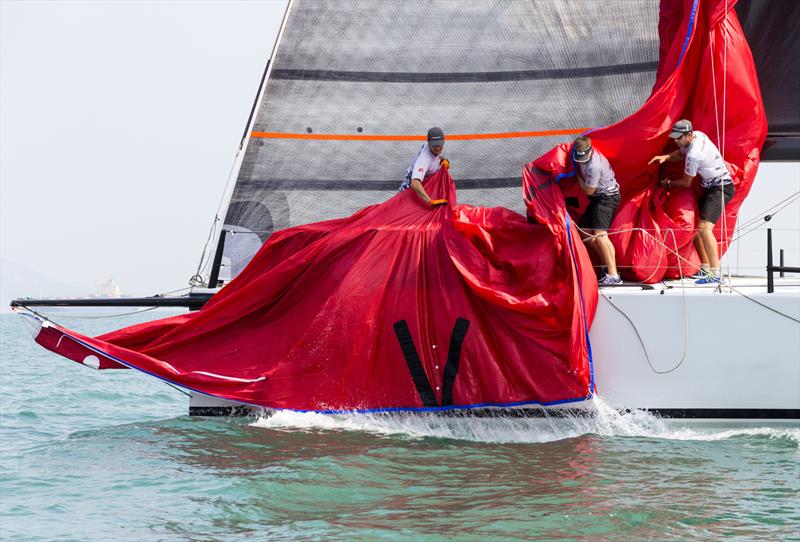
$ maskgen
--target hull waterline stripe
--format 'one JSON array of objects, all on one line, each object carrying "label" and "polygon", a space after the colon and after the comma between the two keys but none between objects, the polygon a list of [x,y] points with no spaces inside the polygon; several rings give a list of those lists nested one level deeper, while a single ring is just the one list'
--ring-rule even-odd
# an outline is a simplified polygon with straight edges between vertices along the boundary
[{"label": "hull waterline stripe", "polygon": [[[261,139],[288,139],[311,140],[360,141],[423,141],[427,140],[427,135],[412,135],[356,134],[334,134],[300,133],[272,132],[252,131],[250,137]],[[446,141],[459,140],[478,140],[541,137],[579,134],[588,129],[584,127],[556,130],[510,132],[475,134],[452,134],[446,136]]]},{"label": "hull waterline stripe", "polygon": [[[746,421],[771,420],[784,420],[796,422],[800,422],[800,409],[689,409],[647,408],[643,407],[634,410],[646,411],[651,414],[662,418],[692,420],[717,420],[721,419]],[[464,411],[450,409],[435,411],[428,409],[423,413],[447,416],[467,416],[479,418],[539,418],[578,417],[589,417],[593,416],[593,411],[580,408],[548,409],[534,408],[501,408],[475,408]],[[227,416],[239,413],[246,416],[248,412],[241,412],[241,406],[194,406],[189,409],[190,415],[197,416]],[[622,415],[630,410],[619,410]],[[284,409],[269,409],[268,410],[279,411]]]}]

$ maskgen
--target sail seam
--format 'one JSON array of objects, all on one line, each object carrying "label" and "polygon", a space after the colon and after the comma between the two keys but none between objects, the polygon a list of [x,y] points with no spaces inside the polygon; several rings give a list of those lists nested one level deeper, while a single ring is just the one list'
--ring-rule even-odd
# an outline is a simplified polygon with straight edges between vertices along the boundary
[{"label": "sail seam", "polygon": [[[370,180],[364,179],[334,180],[304,179],[250,179],[245,181],[241,180],[238,183],[238,189],[270,190],[330,190],[353,191],[369,191],[398,190],[399,180]],[[459,190],[498,188],[517,188],[521,181],[521,177],[500,177],[496,178],[460,179],[456,182]]]},{"label": "sail seam", "polygon": [[356,71],[299,69],[273,69],[271,76],[273,80],[300,80],[356,82],[407,83],[472,83],[564,79],[608,76],[637,73],[656,72],[658,61],[637,63],[542,70],[497,71],[483,72],[439,72],[435,73]]}]

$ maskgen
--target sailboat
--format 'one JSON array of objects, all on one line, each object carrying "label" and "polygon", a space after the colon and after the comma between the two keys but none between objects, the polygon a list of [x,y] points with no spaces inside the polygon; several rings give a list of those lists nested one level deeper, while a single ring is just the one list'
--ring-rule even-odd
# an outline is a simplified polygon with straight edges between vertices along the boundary
[{"label": "sailboat", "polygon": [[[598,392],[616,409],[648,409],[668,417],[800,420],[800,287],[796,279],[772,276],[798,269],[768,260],[766,279],[728,275],[724,284],[700,287],[683,278],[692,267],[691,226],[666,228],[657,218],[642,227],[643,213],[663,197],[651,185],[657,171],[644,172],[646,159],[665,148],[670,123],[688,114],[714,138],[737,174],[737,204],[726,211],[718,236],[724,250],[734,241],[737,212],[748,191],[771,190],[772,179],[754,179],[761,159],[799,160],[797,112],[786,106],[798,90],[778,82],[768,90],[766,108],[758,85],[753,60],[735,9],[751,32],[750,43],[762,57],[779,33],[771,31],[797,15],[795,6],[713,0],[626,1],[614,4],[432,1],[330,3],[290,0],[262,82],[192,292],[186,297],[103,300],[116,306],[183,306],[200,312],[94,339],[80,336],[37,314],[35,306],[55,304],[54,300],[15,300],[41,345],[93,369],[135,368],[188,390],[192,414],[218,414],[241,408],[284,408],[330,412],[394,410],[494,412],[499,409],[534,415],[583,406]],[[453,169],[429,181],[454,203],[440,212],[438,234],[458,275],[448,267],[433,301],[416,299],[419,289],[398,292],[396,282],[381,283],[381,292],[394,299],[387,316],[361,323],[356,337],[341,314],[354,318],[351,303],[376,304],[370,299],[304,302],[298,286],[305,268],[281,283],[279,266],[319,241],[363,226],[380,233],[386,216],[424,221],[409,195],[394,195],[407,161],[431,125],[444,125]],[[638,227],[626,227],[630,283],[598,293],[590,261],[574,223],[582,204],[570,186],[567,141],[587,132],[612,160],[628,202],[636,201]],[[294,338],[302,347],[258,365],[274,345],[295,332],[290,325],[295,312],[321,314],[330,325],[313,324],[320,341]],[[331,343],[363,342],[369,363],[330,360]],[[263,305],[249,306],[255,282],[266,268],[272,281],[261,286]],[[534,236],[541,255],[526,261],[517,249]],[[515,304],[530,319],[510,325],[507,303]],[[253,329],[280,329],[283,335],[266,334],[257,353]],[[197,356],[224,343],[225,356],[204,361]],[[414,319],[394,312],[406,300],[416,307]],[[355,250],[391,250],[390,245],[358,244]],[[483,260],[458,259],[474,248]],[[308,287],[328,280],[323,272]],[[372,280],[365,265],[360,280]],[[374,332],[362,342],[364,328]]]}]

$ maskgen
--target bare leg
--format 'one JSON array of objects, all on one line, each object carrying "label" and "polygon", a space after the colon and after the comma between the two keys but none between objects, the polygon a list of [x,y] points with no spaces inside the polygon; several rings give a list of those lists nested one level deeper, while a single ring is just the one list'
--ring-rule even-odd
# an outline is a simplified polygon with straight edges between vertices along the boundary
[{"label": "bare leg", "polygon": [[704,220],[700,222],[700,229],[699,234],[701,238],[705,253],[707,256],[707,261],[712,269],[719,269],[719,259],[717,245],[717,241],[713,232],[714,223]]},{"label": "bare leg", "polygon": [[604,264],[606,265],[608,274],[616,276],[618,275],[615,261],[615,250],[613,244],[608,237],[607,232],[602,230],[595,230],[595,235],[597,235],[595,244],[600,257]]},{"label": "bare leg", "polygon": [[[709,265],[709,258],[704,245],[700,230],[694,235],[694,245],[702,264]],[[701,222],[701,228],[703,223]]]},{"label": "bare leg", "polygon": [[602,260],[602,255],[598,252],[597,238],[594,237],[594,230],[587,229],[582,233],[583,241],[587,248],[587,250],[595,252]]}]

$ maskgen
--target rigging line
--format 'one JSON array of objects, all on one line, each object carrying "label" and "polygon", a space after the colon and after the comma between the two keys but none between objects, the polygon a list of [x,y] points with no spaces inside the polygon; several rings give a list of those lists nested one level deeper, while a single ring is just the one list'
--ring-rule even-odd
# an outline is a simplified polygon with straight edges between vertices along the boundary
[{"label": "rigging line", "polygon": [[[683,280],[681,280],[682,301],[683,309],[683,320],[684,344],[682,356],[677,364],[670,372],[675,370],[681,366],[685,359],[688,352],[688,335],[689,331],[688,326],[688,311],[686,293],[686,286]],[[674,253],[678,255],[677,241],[673,230],[671,228],[666,231],[672,236],[674,249]],[[679,276],[683,276],[682,268],[680,258],[676,259],[679,272]]]},{"label": "rigging line", "polygon": [[[129,312],[109,315],[72,315],[68,313],[62,314],[58,316],[68,319],[101,319],[121,317],[147,312],[159,308],[156,306],[147,308]],[[40,316],[44,316],[41,313]],[[26,309],[29,307],[25,307]]]},{"label": "rigging line", "polygon": [[[664,243],[655,236],[651,234],[643,228],[632,228],[628,229],[614,231],[613,234],[619,234],[627,232],[631,232],[639,230],[643,231],[648,235],[649,235],[661,245],[661,254],[659,257],[659,261],[663,255],[664,249],[670,249]],[[634,283],[641,284],[646,284],[647,282],[659,269],[669,267],[667,266],[654,266],[654,268],[650,275],[641,281]],[[582,240],[593,239],[599,237],[598,235],[591,234],[576,225],[576,228],[583,234],[587,236]],[[606,235],[610,237],[612,232],[607,230]],[[635,266],[616,266],[621,268],[628,267],[632,268]],[[679,258],[680,256],[676,253]]]},{"label": "rigging line", "polygon": [[178,289],[170,291],[158,293],[153,295],[153,297],[163,297],[168,296],[172,294],[184,291],[191,290],[191,286],[187,287],[185,287]]},{"label": "rigging line", "polygon": [[[778,211],[771,213],[772,210],[788,201],[792,203],[794,199],[800,198],[800,191],[798,191],[789,196],[783,200],[779,202],[774,204],[767,209],[757,214],[757,216],[742,224],[742,228],[747,228],[754,224],[759,224],[764,220],[765,216],[770,215],[775,215]],[[786,206],[782,206],[779,210],[781,210]]]},{"label": "rigging line", "polygon": [[[764,226],[763,222],[752,225],[749,230],[748,228],[744,233],[740,233],[737,237],[731,240],[731,243],[752,232],[761,230]],[[795,202],[793,200],[788,202],[781,207],[775,211],[771,213],[770,217],[774,216],[788,206]],[[791,231],[797,231],[797,229],[793,228],[777,229],[779,228],[771,228],[776,231],[782,230]],[[798,199],[800,199],[800,193],[798,193]],[[763,217],[760,217],[759,220],[763,219]]]},{"label": "rigging line", "polygon": [[[718,26],[718,30],[722,33],[723,41],[723,70],[722,111],[722,124],[721,153],[724,163],[725,153],[725,149],[727,98],[726,92],[727,80],[727,33],[725,29],[725,25],[728,17],[728,0],[725,0],[725,9],[722,23]],[[727,223],[727,218],[725,214],[725,206],[723,186],[720,186],[721,193],[722,219],[722,224],[723,244],[727,241],[729,249],[731,241],[727,240],[728,236]],[[731,283],[731,273],[729,261],[726,259],[726,267],[728,271],[728,282]]]},{"label": "rigging line", "polygon": [[[656,374],[667,374],[676,370],[682,365],[686,358],[688,351],[688,336],[689,332],[688,325],[688,310],[686,294],[686,285],[681,281],[682,302],[683,312],[683,335],[684,339],[683,350],[681,357],[671,369],[665,370],[659,370],[654,367],[650,359],[641,336],[632,320],[619,308],[615,307],[626,318],[633,328],[645,353],[646,359],[651,370]],[[670,228],[665,231],[671,234],[674,247],[674,253],[678,255],[677,242],[674,232]],[[682,269],[680,265],[680,257],[678,260],[679,275],[682,276]]]},{"label": "rigging line", "polygon": [[729,15],[728,10],[728,0],[725,0],[725,10],[722,22],[719,27],[723,37],[723,72],[722,117],[722,138],[721,142],[722,146],[721,151],[724,160],[725,152],[726,115],[727,103],[726,99],[727,75],[727,33],[725,27]]},{"label": "rigging line", "polygon": [[665,371],[661,371],[655,368],[653,364],[646,346],[641,336],[637,327],[628,315],[621,309],[617,305],[613,303],[605,292],[601,290],[600,293],[609,304],[613,308],[627,320],[636,335],[643,352],[646,360],[652,372],[656,374],[665,374],[670,373],[678,369],[683,363],[685,356],[681,358],[677,365],[670,369]]},{"label": "rigging line", "polygon": [[180,388],[165,380],[162,380],[165,384],[190,398],[193,396],[189,393]]},{"label": "rigging line", "polygon": [[800,319],[795,318],[763,303],[753,298],[742,292],[730,285],[727,285],[732,291],[753,302],[771,311],[792,321],[796,323],[800,324]]},{"label": "rigging line", "polygon": [[[710,63],[712,86],[712,90],[714,102],[715,122],[716,127],[717,143],[724,164],[724,129],[720,130],[720,110],[718,102],[718,97],[716,81],[715,59],[714,48],[714,34],[712,34],[709,41]],[[725,243],[727,236],[727,228],[725,212],[724,185],[720,183],[719,188],[721,195],[720,200],[722,221],[720,226],[722,237],[717,243],[717,252],[719,256],[720,246]],[[724,115],[725,101],[723,95],[722,113],[724,126]],[[723,65],[723,80],[726,67],[727,66]],[[728,264],[728,275],[730,280],[730,268]],[[718,25],[714,32],[720,31]],[[722,275],[722,270],[718,268],[718,272]],[[717,263],[720,266],[719,257]],[[725,16],[728,15],[726,10]]]},{"label": "rigging line", "polygon": [[[732,291],[767,309],[793,321],[800,323],[800,320],[781,312],[750,297],[739,290],[735,288],[729,284],[725,285]],[[613,233],[623,233],[629,231],[634,231],[641,230],[646,234],[650,236],[657,242],[663,244],[659,239],[651,234],[646,230],[639,228],[629,228],[631,229],[621,230]],[[677,258],[678,263],[682,260],[692,265],[690,261],[679,254],[677,250],[672,252]],[[619,309],[615,306],[620,313],[624,315],[635,329],[635,326],[625,314]],[[608,297],[602,291],[601,292],[604,297]],[[613,305],[609,299],[609,303]],[[643,349],[645,345],[642,343]],[[648,364],[650,361],[648,356],[648,358]],[[673,250],[666,247],[671,251]],[[639,284],[643,284],[640,281]],[[638,330],[637,335],[638,337]],[[682,284],[683,287],[683,281]],[[641,343],[641,337],[640,340]]]},{"label": "rigging line", "polygon": [[[230,169],[228,177],[222,194],[219,201],[215,216],[210,229],[208,237],[204,245],[195,275],[191,278],[198,276],[202,277],[202,274],[206,269],[211,261],[210,253],[208,250],[210,244],[216,232],[219,223],[223,220],[219,216],[226,196],[228,193],[228,189],[233,179],[233,173],[237,163],[239,155],[245,149],[239,149],[236,154]],[[209,257],[206,259],[206,254]]]},{"label": "rigging line", "polygon": [[[720,132],[719,111],[716,84],[716,77],[714,57],[714,41],[712,36],[709,42],[710,65],[712,82],[712,92],[714,100],[715,123],[716,127],[717,143],[719,147],[721,135]],[[723,159],[724,161],[724,154]]]}]

